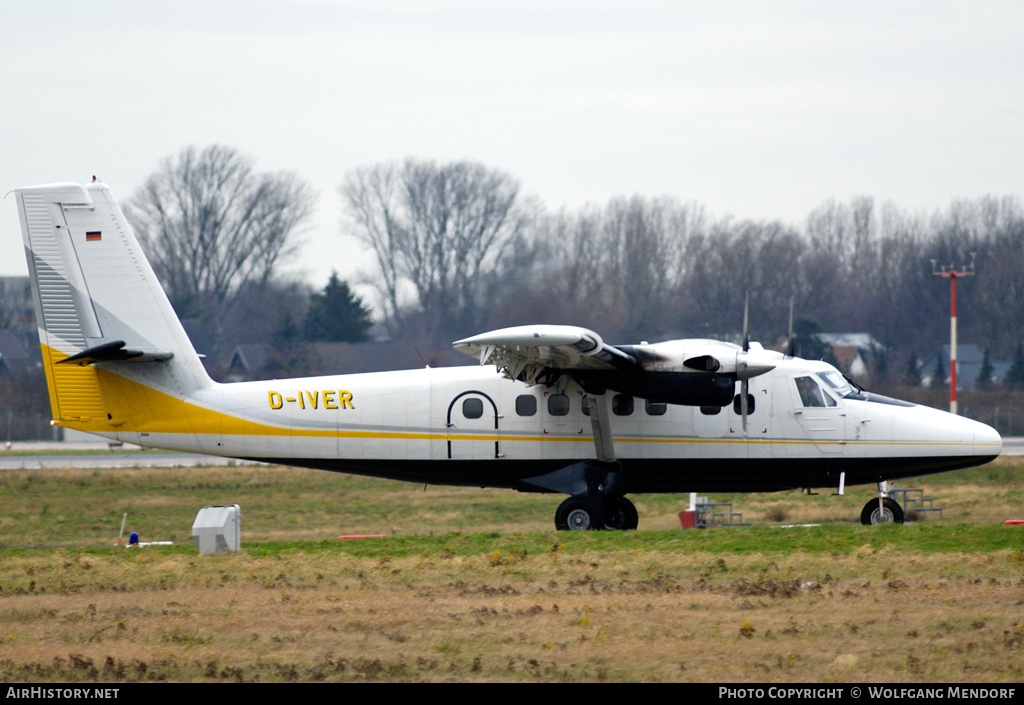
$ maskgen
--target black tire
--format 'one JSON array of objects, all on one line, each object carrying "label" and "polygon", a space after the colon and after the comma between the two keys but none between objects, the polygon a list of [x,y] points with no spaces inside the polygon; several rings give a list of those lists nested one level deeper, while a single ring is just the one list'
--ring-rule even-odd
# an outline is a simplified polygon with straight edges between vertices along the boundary
[{"label": "black tire", "polygon": [[638,526],[638,513],[634,504],[628,499],[624,497],[619,497],[611,505],[605,507],[605,528],[611,530],[636,530]]},{"label": "black tire", "polygon": [[605,527],[605,513],[598,503],[585,496],[574,496],[564,500],[555,513],[555,526],[557,530],[599,530]]},{"label": "black tire", "polygon": [[877,525],[893,523],[902,524],[905,518],[903,510],[897,502],[889,498],[883,498],[882,505],[882,511],[879,513],[879,504],[877,499],[870,500],[865,506],[861,514],[861,523],[864,525]]}]

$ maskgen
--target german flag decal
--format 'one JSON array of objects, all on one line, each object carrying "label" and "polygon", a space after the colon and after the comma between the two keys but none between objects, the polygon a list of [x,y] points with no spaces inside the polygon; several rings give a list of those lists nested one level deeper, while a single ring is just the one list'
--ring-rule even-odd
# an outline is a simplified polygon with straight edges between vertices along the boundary
[{"label": "german flag decal", "polygon": [[100,241],[102,239],[102,235],[101,231],[90,231],[86,233],[86,242],[96,241]]}]

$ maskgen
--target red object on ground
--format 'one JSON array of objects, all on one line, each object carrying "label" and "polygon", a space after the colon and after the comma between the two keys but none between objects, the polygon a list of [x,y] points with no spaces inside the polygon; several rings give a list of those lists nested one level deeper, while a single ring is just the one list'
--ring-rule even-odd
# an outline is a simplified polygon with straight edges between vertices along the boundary
[{"label": "red object on ground", "polygon": [[348,539],[354,539],[377,538],[382,538],[386,535],[340,535],[338,538],[343,540]]},{"label": "red object on ground", "polygon": [[1024,525],[1024,519],[1018,519],[1014,520],[1007,520],[1003,523],[1006,525]]},{"label": "red object on ground", "polygon": [[679,513],[680,522],[683,529],[691,529],[695,528],[696,516],[696,511],[684,511]]}]

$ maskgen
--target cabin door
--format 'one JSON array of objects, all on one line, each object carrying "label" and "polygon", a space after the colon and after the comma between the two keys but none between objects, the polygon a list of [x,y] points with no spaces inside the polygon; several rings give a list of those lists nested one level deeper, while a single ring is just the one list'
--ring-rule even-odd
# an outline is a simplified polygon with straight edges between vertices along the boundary
[{"label": "cabin door", "polygon": [[809,374],[792,379],[795,408],[790,412],[808,439],[814,442],[819,451],[830,454],[843,452],[846,444],[846,416],[843,408],[835,398],[819,384],[815,376]]},{"label": "cabin door", "polygon": [[493,399],[483,392],[470,390],[458,393],[453,396],[447,409],[447,447],[449,459],[491,459],[500,457],[500,444],[499,415],[497,406]]}]

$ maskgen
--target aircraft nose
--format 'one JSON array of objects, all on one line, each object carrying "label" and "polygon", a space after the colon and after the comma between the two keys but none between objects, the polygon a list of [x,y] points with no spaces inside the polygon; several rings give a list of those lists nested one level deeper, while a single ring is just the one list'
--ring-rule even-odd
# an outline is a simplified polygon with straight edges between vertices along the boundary
[{"label": "aircraft nose", "polygon": [[983,455],[991,455],[995,456],[999,455],[1002,449],[1002,439],[999,433],[994,428],[982,423],[978,422],[974,434],[974,440],[976,453]]}]

